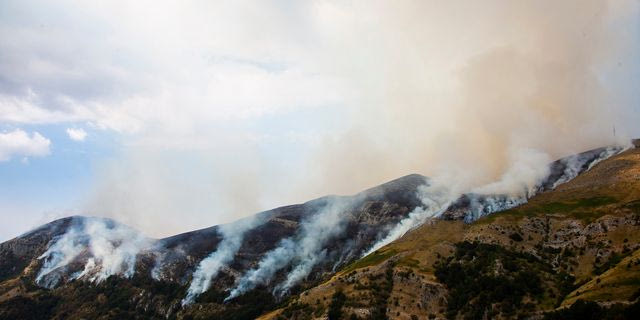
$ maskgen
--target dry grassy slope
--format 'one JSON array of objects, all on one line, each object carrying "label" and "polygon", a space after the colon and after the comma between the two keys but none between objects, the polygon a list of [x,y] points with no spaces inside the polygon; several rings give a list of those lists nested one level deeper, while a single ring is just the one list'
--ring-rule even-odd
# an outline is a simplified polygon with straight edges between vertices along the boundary
[{"label": "dry grassy slope", "polygon": [[[411,315],[442,318],[446,307],[447,290],[434,276],[434,263],[454,252],[454,244],[464,240],[501,245],[511,250],[531,253],[552,265],[556,272],[565,271],[575,276],[577,284],[584,283],[561,303],[568,306],[578,298],[603,302],[627,300],[640,286],[640,149],[631,149],[600,163],[587,172],[552,191],[538,195],[521,207],[492,215],[471,224],[454,221],[434,220],[411,232],[400,239],[347,267],[326,282],[301,294],[291,301],[299,306],[306,304],[310,307],[292,317],[291,312],[286,315],[291,318],[326,318],[332,295],[339,289],[345,293],[348,302],[342,308],[344,315],[370,316],[373,309],[380,304],[380,286],[371,289],[371,284],[380,282],[387,270],[392,270],[391,287],[385,299],[387,316],[394,319],[411,319]],[[549,298],[538,305],[538,309],[552,309],[558,304]],[[285,316],[282,309],[265,315],[260,319],[272,319]],[[515,241],[509,237],[515,233],[521,234],[523,241]],[[595,273],[605,271],[600,276]]]},{"label": "dry grassy slope", "polygon": [[619,263],[599,276],[595,277],[569,294],[563,302],[563,306],[568,306],[574,303],[578,299],[607,302],[624,299],[637,291],[640,286],[640,250],[636,250],[632,255],[626,257]]}]

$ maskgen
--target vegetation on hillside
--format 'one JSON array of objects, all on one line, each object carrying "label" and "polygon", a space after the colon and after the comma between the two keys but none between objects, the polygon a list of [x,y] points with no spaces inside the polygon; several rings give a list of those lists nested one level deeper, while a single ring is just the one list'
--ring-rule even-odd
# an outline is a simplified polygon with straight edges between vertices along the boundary
[{"label": "vegetation on hillside", "polygon": [[152,299],[166,307],[174,300],[183,295],[185,291],[183,287],[173,283],[136,277],[128,280],[113,276],[98,284],[90,284],[80,281],[74,281],[65,286],[52,290],[48,290],[36,287],[28,288],[32,294],[14,297],[5,301],[0,304],[0,319],[46,319],[51,318],[74,319],[95,319],[99,318],[114,319],[157,319],[166,318],[155,308],[142,308],[134,301],[135,297],[142,296],[145,292],[153,295]]},{"label": "vegetation on hillside", "polygon": [[438,280],[446,285],[449,289],[447,317],[453,319],[461,315],[466,319],[473,319],[494,318],[498,315],[509,317],[516,315],[524,315],[536,309],[536,305],[541,303],[546,299],[562,297],[572,290],[573,278],[566,274],[555,274],[550,266],[532,255],[508,250],[500,246],[473,242],[462,242],[456,244],[455,254],[437,264],[435,274]]},{"label": "vegetation on hillside", "polygon": [[640,301],[636,301],[635,303],[629,305],[621,304],[617,304],[607,307],[603,307],[596,302],[590,301],[579,300],[570,307],[551,312],[546,313],[543,320],[633,320],[640,319]]}]

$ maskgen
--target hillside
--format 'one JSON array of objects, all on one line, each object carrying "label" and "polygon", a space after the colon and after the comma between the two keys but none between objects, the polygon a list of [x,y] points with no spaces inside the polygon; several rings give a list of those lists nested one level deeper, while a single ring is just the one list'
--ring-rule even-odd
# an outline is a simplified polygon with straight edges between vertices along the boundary
[{"label": "hillside", "polygon": [[[590,170],[551,191],[543,192],[519,207],[490,215],[470,224],[457,220],[435,219],[405,235],[400,239],[343,269],[326,282],[299,295],[284,308],[265,315],[260,319],[321,319],[331,312],[334,319],[371,319],[500,318],[541,317],[567,319],[581,314],[549,313],[557,308],[569,307],[577,301],[597,302],[601,305],[580,304],[596,318],[611,316],[637,318],[638,302],[632,307],[626,307],[640,296],[640,149],[631,149],[598,164]],[[599,305],[615,307],[603,311]]]},{"label": "hillside", "polygon": [[[0,319],[19,317],[23,318],[44,304],[50,303],[57,306],[45,313],[52,317],[75,318],[92,318],[97,316],[155,318],[175,317],[182,310],[181,303],[186,294],[194,271],[203,259],[216,251],[223,241],[225,226],[217,226],[160,239],[147,239],[134,230],[106,219],[76,216],[54,221],[0,245]],[[421,203],[416,196],[418,187],[427,183],[427,179],[419,175],[409,175],[350,196],[330,196],[317,199],[302,204],[287,206],[259,213],[252,219],[259,221],[240,238],[237,250],[215,279],[215,285],[196,299],[195,304],[217,317],[226,318],[241,314],[250,319],[275,306],[277,302],[272,293],[277,283],[284,281],[290,269],[285,266],[273,274],[273,279],[230,303],[223,303],[224,293],[234,287],[234,279],[258,265],[264,255],[279,247],[284,239],[304,240],[303,226],[316,216],[321,216],[336,203],[343,205],[340,224],[332,227],[342,231],[331,235],[318,249],[327,257],[312,266],[313,274],[299,284],[305,287],[329,276],[336,269],[361,255],[378,238]],[[133,273],[129,275],[122,269],[105,275],[104,279],[96,278],[105,268],[92,270],[85,274],[86,267],[100,260],[120,260],[119,254],[128,255]],[[72,247],[75,255],[65,256],[66,252],[53,250],[50,256],[42,257],[59,243],[63,248]],[[40,272],[50,262],[65,260],[66,264],[52,263],[51,271],[40,278]],[[124,244],[135,245],[137,250],[133,255],[121,249]],[[91,247],[97,243],[104,245],[98,251]],[[246,221],[235,223],[241,227]],[[292,260],[291,265],[301,262]],[[299,290],[297,286],[290,290]]]},{"label": "hillside", "polygon": [[[406,176],[350,196],[328,196],[304,203],[269,210],[229,225],[216,226],[161,239],[150,239],[112,220],[77,216],[56,220],[0,245],[0,319],[82,319],[86,318],[107,319],[252,319],[257,317],[295,319],[367,319],[464,318],[536,316],[581,300],[627,304],[637,296],[640,280],[640,205],[640,150],[631,149],[598,163],[620,149],[600,148],[551,162],[549,176],[537,186],[537,195],[525,202],[502,195],[464,194],[440,215],[366,257],[359,258],[418,207],[423,206],[417,192],[431,180],[419,175]],[[212,257],[226,262],[210,276],[211,285],[190,296],[203,265]],[[253,280],[246,289],[233,296],[245,279]],[[617,305],[604,311],[628,312]]]}]

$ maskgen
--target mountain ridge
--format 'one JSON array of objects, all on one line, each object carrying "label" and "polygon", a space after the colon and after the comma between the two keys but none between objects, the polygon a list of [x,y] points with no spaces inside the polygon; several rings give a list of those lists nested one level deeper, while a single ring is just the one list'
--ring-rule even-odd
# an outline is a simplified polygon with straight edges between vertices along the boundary
[{"label": "mountain ridge", "polygon": [[[534,196],[526,204],[481,218],[473,223],[465,223],[463,219],[445,219],[433,220],[407,233],[403,237],[345,268],[325,282],[294,297],[285,307],[264,315],[259,319],[318,319],[329,310],[339,310],[340,318],[380,319],[384,318],[403,319],[481,319],[485,318],[510,319],[636,319],[640,314],[640,194],[640,149],[630,149],[596,165],[588,172],[554,190]],[[487,293],[499,291],[502,285],[516,295],[515,301],[508,296],[485,295],[473,288],[483,288]],[[518,280],[523,274],[540,282],[529,285]],[[494,287],[484,287],[478,280],[494,282]],[[338,309],[333,298],[339,296],[342,302]],[[457,279],[466,284],[459,288]],[[305,318],[303,310],[313,315]],[[470,254],[474,259],[465,260]],[[481,270],[474,274],[464,273]],[[536,270],[532,275],[527,270]]]},{"label": "mountain ridge", "polygon": [[[54,221],[0,244],[0,256],[9,257],[8,253],[31,253],[30,259],[13,258],[0,260],[0,316],[7,305],[2,303],[18,297],[48,295],[74,296],[86,287],[104,290],[110,286],[125,287],[142,295],[132,306],[131,298],[122,313],[135,318],[141,305],[151,312],[151,317],[188,317],[208,314],[220,318],[250,318],[276,307],[280,302],[271,295],[296,266],[304,265],[304,261],[294,257],[286,266],[274,273],[271,280],[258,285],[237,299],[224,303],[225,291],[233,288],[242,275],[259,267],[266,254],[275,249],[286,239],[301,239],[300,229],[312,217],[338,199],[359,199],[347,207],[347,219],[340,223],[343,232],[327,238],[319,248],[324,256],[324,260],[310,267],[308,276],[285,295],[295,297],[298,292],[307,292],[327,279],[334,279],[338,270],[349,269],[372,243],[381,239],[387,231],[421,204],[416,191],[419,187],[428,183],[429,179],[413,173],[351,196],[326,196],[300,204],[280,207],[256,214],[263,221],[247,231],[229,263],[221,268],[215,280],[215,285],[195,299],[195,307],[181,308],[180,302],[199,263],[218,249],[224,237],[220,225],[187,232],[160,239],[151,239],[151,243],[135,254],[134,273],[120,280],[107,273],[103,282],[91,284],[73,280],[54,285],[47,291],[32,286],[43,261],[34,257],[41,257],[53,238],[60,237],[76,217],[69,217]],[[567,172],[575,173],[571,180],[591,167],[604,156],[621,149],[600,148],[552,162],[549,178],[539,184],[540,196],[555,188]],[[495,212],[472,212],[469,208],[472,200],[448,207],[438,221],[463,224],[495,217]],[[79,274],[92,256],[83,251],[75,261],[77,266],[53,269],[64,277]],[[158,285],[162,285],[166,294],[147,297]],[[94,277],[102,271],[97,269],[85,275]],[[254,306],[255,299],[262,299],[262,305]],[[404,237],[392,242],[397,246]],[[405,237],[416,232],[411,230]],[[427,222],[427,226],[437,222]]]}]

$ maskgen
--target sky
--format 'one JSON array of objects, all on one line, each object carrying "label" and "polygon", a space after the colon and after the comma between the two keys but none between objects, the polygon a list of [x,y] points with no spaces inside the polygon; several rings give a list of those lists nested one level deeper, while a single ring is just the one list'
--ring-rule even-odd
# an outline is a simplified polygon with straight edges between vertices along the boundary
[{"label": "sky", "polygon": [[303,202],[327,194],[351,194],[406,174],[447,175],[467,188],[493,182],[532,150],[553,159],[599,146],[624,142],[640,133],[640,2],[632,0],[606,1],[405,1],[55,1],[0,1],[0,241],[9,239],[34,227],[60,217],[76,214],[111,217],[133,226],[154,238],[228,222],[277,206]]}]

